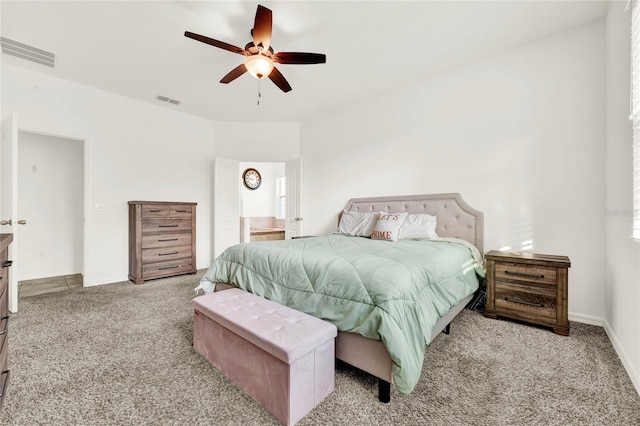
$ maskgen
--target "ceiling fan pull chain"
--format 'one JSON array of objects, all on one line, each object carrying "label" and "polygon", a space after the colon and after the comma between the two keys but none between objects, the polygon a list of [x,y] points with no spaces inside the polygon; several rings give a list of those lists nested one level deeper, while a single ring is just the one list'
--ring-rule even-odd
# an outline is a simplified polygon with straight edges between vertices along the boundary
[{"label": "ceiling fan pull chain", "polygon": [[258,92],[257,103],[258,107],[260,105],[261,91],[261,79],[258,79]]}]

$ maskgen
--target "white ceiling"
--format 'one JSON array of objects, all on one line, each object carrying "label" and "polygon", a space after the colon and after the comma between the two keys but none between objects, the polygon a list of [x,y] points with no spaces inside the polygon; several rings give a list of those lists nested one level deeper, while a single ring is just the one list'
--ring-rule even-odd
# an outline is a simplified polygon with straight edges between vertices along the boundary
[{"label": "white ceiling", "polygon": [[[2,36],[56,53],[56,67],[52,69],[3,54],[2,61],[137,99],[218,121],[300,121],[345,105],[364,100],[464,63],[604,17],[609,1],[303,1],[62,1],[1,1],[0,7]],[[327,64],[278,66],[293,88],[291,92],[284,94],[268,80],[261,81],[262,103],[257,107],[258,81],[247,73],[228,85],[217,83],[227,72],[242,62],[244,57],[183,37],[186,30],[242,47],[249,41],[256,8],[259,3],[273,10],[272,45],[275,51],[301,51],[327,54]],[[179,106],[164,104],[154,98],[159,94],[182,101]]]}]

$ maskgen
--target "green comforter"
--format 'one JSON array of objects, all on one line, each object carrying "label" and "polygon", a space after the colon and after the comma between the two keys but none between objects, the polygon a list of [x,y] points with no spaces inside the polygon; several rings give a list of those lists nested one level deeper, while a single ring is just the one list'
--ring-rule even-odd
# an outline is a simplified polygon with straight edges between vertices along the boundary
[{"label": "green comforter", "polygon": [[418,381],[421,373],[425,349],[436,321],[452,307],[477,289],[479,284],[478,276],[484,276],[481,257],[474,247],[459,240],[448,239],[434,240],[402,240],[394,242],[334,234],[328,236],[235,245],[227,249],[213,263],[202,279],[212,282],[224,282],[335,324],[339,330],[358,333],[369,338],[383,341],[392,359],[392,377],[394,385],[401,393],[410,393]]}]

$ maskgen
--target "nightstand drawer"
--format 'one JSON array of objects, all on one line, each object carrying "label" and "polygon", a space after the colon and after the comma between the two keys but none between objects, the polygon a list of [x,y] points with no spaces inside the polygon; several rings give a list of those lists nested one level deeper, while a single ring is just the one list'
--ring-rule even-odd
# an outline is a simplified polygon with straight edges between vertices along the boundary
[{"label": "nightstand drawer", "polygon": [[495,284],[495,306],[498,311],[509,311],[520,316],[529,316],[532,318],[546,318],[550,320],[555,320],[556,316],[556,300],[554,296],[542,294],[537,292],[515,290],[512,286],[507,286]]},{"label": "nightstand drawer", "polygon": [[557,282],[556,272],[556,268],[546,267],[542,266],[500,262],[496,262],[495,267],[495,277],[496,281],[511,282],[521,282],[532,283],[555,286]]}]

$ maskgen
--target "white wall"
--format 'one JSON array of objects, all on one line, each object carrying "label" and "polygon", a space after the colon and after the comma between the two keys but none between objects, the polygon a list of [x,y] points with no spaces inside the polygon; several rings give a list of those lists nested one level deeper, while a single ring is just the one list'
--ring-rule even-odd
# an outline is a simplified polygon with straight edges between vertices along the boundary
[{"label": "white wall", "polygon": [[[85,286],[126,280],[128,269],[128,231],[127,200],[187,201],[197,203],[197,268],[207,268],[211,259],[211,221],[212,165],[214,153],[214,123],[175,111],[31,71],[4,63],[2,67],[2,113],[18,112],[20,129],[72,137],[86,140],[87,170]],[[105,206],[100,210],[96,210],[96,205]],[[22,269],[28,269],[29,265],[22,265]]]},{"label": "white wall", "polygon": [[606,328],[639,393],[640,391],[640,312],[640,244],[632,242],[630,237],[633,213],[632,192],[632,131],[629,119],[630,55],[630,13],[624,10],[625,6],[624,2],[611,2],[607,19],[606,43],[607,51],[606,88],[607,92],[606,105],[606,206],[605,213],[606,235]]},{"label": "white wall", "polygon": [[217,156],[249,162],[282,162],[287,160],[299,158],[300,152],[300,123],[276,122],[272,123],[264,122],[216,122],[215,137],[216,143],[215,152]]},{"label": "white wall", "polygon": [[467,202],[485,213],[485,250],[507,247],[518,250],[526,240],[533,240],[534,251],[570,256],[571,262],[569,292],[570,313],[602,320],[604,316],[604,143],[604,21],[600,20],[505,52],[424,80],[388,94],[303,124],[301,154],[304,176],[302,193],[305,234],[329,233],[335,230],[338,213],[351,197],[450,192],[460,192]]},{"label": "white wall", "polygon": [[20,132],[18,139],[18,218],[26,220],[28,224],[20,227],[19,257],[21,264],[29,266],[18,270],[18,281],[54,276],[67,275],[83,272],[84,165],[83,141],[58,138],[24,132]]}]

